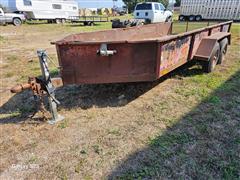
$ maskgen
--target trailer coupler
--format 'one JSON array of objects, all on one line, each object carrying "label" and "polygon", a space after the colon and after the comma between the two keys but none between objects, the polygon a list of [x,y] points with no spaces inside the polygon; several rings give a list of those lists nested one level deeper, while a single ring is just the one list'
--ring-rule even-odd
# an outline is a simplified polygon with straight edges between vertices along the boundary
[{"label": "trailer coupler", "polygon": [[32,117],[36,114],[36,112],[41,111],[45,120],[46,119],[46,113],[47,111],[45,107],[43,101],[43,97],[46,95],[48,97],[49,107],[52,118],[51,120],[47,120],[49,124],[55,124],[55,123],[64,119],[64,117],[58,114],[57,109],[57,105],[61,104],[60,103],[55,97],[55,87],[63,85],[62,84],[62,79],[60,78],[52,78],[51,79],[47,61],[48,57],[45,51],[43,50],[38,50],[37,52],[39,59],[40,66],[41,68],[42,76],[41,78],[33,77],[29,77],[28,83],[15,86],[11,90],[12,93],[18,93],[28,89],[32,90],[37,107],[38,110],[37,110]]}]

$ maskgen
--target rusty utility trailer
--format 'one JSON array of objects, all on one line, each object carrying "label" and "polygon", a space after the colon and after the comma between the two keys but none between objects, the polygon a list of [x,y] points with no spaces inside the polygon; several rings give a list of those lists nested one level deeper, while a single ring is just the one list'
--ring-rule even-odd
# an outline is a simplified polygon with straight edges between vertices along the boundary
[{"label": "rusty utility trailer", "polygon": [[25,89],[32,89],[35,95],[43,95],[45,91],[49,97],[50,107],[53,117],[53,123],[62,118],[56,114],[56,104],[59,102],[55,99],[53,85],[62,80],[63,85],[74,84],[90,84],[113,83],[148,81],[153,81],[170,72],[184,64],[190,61],[199,61],[202,65],[205,72],[212,72],[217,64],[221,64],[224,59],[228,44],[230,44],[231,36],[230,32],[232,21],[222,23],[191,31],[175,35],[172,34],[173,23],[164,23],[152,24],[123,29],[115,29],[103,31],[76,34],[68,36],[60,41],[53,42],[56,46],[60,70],[61,79],[51,79],[48,72],[47,59],[48,57],[44,51],[39,51],[38,54],[43,75],[43,79],[35,78],[30,78],[28,85],[19,85],[10,90],[13,92],[19,92]]},{"label": "rusty utility trailer", "polygon": [[104,31],[85,33],[80,33],[75,35],[71,35],[59,41],[53,42],[56,46],[59,63],[61,67],[61,75],[64,84],[82,84],[105,83],[148,81],[153,81],[157,79],[178,67],[190,61],[195,60],[201,61],[206,72],[211,72],[217,63],[221,63],[223,54],[225,53],[227,45],[230,43],[230,30],[232,21],[223,23],[172,36],[172,23],[161,23],[123,29],[116,29]]}]

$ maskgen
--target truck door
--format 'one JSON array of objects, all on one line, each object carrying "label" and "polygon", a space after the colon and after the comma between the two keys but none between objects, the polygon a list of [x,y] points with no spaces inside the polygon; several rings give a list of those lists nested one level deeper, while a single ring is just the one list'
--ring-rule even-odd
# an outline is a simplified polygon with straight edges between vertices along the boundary
[{"label": "truck door", "polygon": [[165,9],[166,9],[160,2],[159,4],[161,15],[161,22],[165,22],[165,21],[167,17],[166,13],[164,12],[166,12]]},{"label": "truck door", "polygon": [[1,8],[0,10],[0,24],[5,24],[5,17],[3,12]]},{"label": "truck door", "polygon": [[153,23],[157,22],[161,22],[161,16],[162,16],[159,5],[156,3],[154,4],[153,15],[153,22],[152,20]]}]

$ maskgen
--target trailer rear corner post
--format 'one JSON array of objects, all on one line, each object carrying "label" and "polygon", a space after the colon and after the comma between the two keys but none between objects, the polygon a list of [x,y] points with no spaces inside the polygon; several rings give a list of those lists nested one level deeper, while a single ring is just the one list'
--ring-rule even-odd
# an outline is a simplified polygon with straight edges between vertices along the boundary
[{"label": "trailer rear corner post", "polygon": [[50,124],[55,124],[56,122],[64,120],[64,117],[58,114],[57,109],[57,105],[61,103],[55,98],[55,89],[51,80],[50,73],[48,68],[47,57],[48,57],[45,50],[39,50],[38,49],[37,54],[39,58],[39,61],[41,69],[43,80],[45,81],[45,85],[48,96],[48,98],[49,106],[52,117],[52,119],[47,122]]}]

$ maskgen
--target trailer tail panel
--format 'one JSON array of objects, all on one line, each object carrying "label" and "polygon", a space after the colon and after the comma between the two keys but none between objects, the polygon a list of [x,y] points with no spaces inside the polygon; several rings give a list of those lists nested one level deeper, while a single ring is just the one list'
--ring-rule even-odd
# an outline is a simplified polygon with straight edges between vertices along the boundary
[{"label": "trailer tail panel", "polygon": [[191,37],[192,36],[185,36],[175,40],[165,43],[161,43],[161,47],[160,64],[158,77],[160,77],[168,73],[174,69],[186,63],[188,59],[188,55],[190,47]]}]

